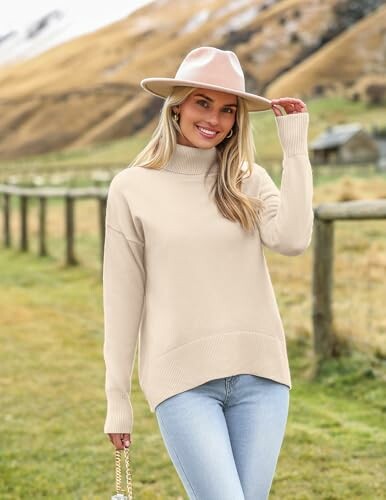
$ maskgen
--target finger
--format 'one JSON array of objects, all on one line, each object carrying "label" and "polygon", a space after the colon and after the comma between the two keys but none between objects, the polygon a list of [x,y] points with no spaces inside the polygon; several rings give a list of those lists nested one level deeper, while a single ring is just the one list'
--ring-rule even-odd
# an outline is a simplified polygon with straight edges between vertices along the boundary
[{"label": "finger", "polygon": [[123,434],[123,438],[122,440],[125,447],[129,447],[131,444],[131,437],[129,433],[125,434]]},{"label": "finger", "polygon": [[282,105],[286,113],[289,114],[295,113],[296,111],[293,105],[289,104],[284,104]]},{"label": "finger", "polygon": [[122,434],[118,434],[114,433],[115,434],[111,434],[111,441],[115,448],[120,450],[124,448],[122,441]]},{"label": "finger", "polygon": [[270,101],[276,103],[287,102],[296,103],[300,103],[304,105],[304,103],[301,99],[289,97],[281,97],[283,98],[273,99]]},{"label": "finger", "polygon": [[294,113],[307,112],[307,108],[305,104],[302,101],[294,103],[292,102],[285,103],[281,103],[281,104],[288,113]]},{"label": "finger", "polygon": [[302,108],[306,107],[305,103],[299,99],[296,103],[294,103],[297,108]]},{"label": "finger", "polygon": [[272,100],[274,104],[283,106],[286,110],[296,110],[296,112],[307,111],[305,103],[299,99],[291,98],[279,98],[281,99]]},{"label": "finger", "polygon": [[114,441],[114,445],[116,449],[121,450],[123,450],[124,446],[121,438],[116,438]]},{"label": "finger", "polygon": [[273,109],[275,115],[277,116],[281,116],[282,114],[282,113],[279,107],[275,105],[272,105],[272,109]]},{"label": "finger", "polygon": [[[303,112],[307,112],[307,107],[305,103],[301,99],[288,97],[281,97],[283,98],[271,99],[271,103],[272,109],[276,109],[274,107],[275,105],[277,109],[282,109],[277,107],[280,106],[289,114]],[[275,115],[283,114],[275,111]]]}]

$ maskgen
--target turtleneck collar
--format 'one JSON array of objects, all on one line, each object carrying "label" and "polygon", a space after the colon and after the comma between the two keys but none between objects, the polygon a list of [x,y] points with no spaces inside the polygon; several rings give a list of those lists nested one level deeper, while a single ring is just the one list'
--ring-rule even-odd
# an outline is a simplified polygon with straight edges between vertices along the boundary
[{"label": "turtleneck collar", "polygon": [[218,165],[217,162],[217,151],[215,147],[207,149],[198,148],[182,145],[177,143],[174,151],[168,163],[163,169],[180,174],[197,175],[216,174]]}]

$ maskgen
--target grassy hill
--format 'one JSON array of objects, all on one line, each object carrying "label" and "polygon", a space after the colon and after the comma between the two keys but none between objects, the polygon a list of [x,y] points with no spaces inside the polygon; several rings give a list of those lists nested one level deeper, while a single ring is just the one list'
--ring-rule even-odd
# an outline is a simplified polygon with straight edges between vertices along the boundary
[{"label": "grassy hill", "polygon": [[[142,8],[123,20],[54,48],[35,58],[17,65],[0,69],[0,158],[11,158],[64,149],[78,148],[128,136],[149,128],[149,124],[158,114],[162,100],[147,95],[139,86],[140,80],[148,75],[173,76],[184,55],[191,49],[200,45],[211,45],[236,51],[244,68],[248,90],[272,97],[289,94],[310,99],[318,90],[320,76],[317,63],[312,64],[313,58],[326,47],[337,57],[344,55],[351,73],[332,71],[326,66],[324,73],[330,75],[330,83],[335,85],[334,93],[343,95],[343,88],[352,86],[363,77],[367,83],[378,77],[383,57],[385,17],[381,1],[375,0],[365,5],[359,1],[329,0],[325,2],[294,0],[269,1],[265,0],[230,1],[225,4],[222,0],[202,1],[188,3],[175,0],[159,0]],[[286,84],[285,75],[293,75],[292,68],[300,68],[309,60],[311,65],[305,78],[302,70]],[[359,32],[358,36],[351,36],[346,44],[340,42],[346,32]],[[363,38],[365,32],[367,42],[361,44],[361,58],[357,56],[356,48]]]}]

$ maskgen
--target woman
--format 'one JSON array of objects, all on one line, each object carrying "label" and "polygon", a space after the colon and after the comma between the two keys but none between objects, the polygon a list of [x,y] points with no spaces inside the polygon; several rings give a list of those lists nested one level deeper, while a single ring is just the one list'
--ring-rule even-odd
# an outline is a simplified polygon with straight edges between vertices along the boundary
[{"label": "woman", "polygon": [[[151,410],[155,413],[166,448],[190,498],[205,500],[267,499],[270,490],[286,426],[291,382],[284,332],[262,246],[284,255],[301,255],[310,244],[313,224],[312,198],[313,194],[312,171],[308,156],[307,137],[309,117],[305,103],[295,98],[268,99],[245,92],[244,73],[234,52],[202,46],[190,52],[182,62],[174,78],[147,78],[140,83],[146,91],[165,99],[158,125],[149,143],[128,168],[118,173],[111,182],[107,201],[103,280],[105,326],[104,356],[106,368],[107,413],[104,430],[117,450],[132,443],[133,415],[130,400],[131,382],[137,339],[139,356],[139,382]],[[274,112],[283,154],[283,169],[280,192],[264,168],[254,162],[254,144],[248,112],[270,110]]]}]

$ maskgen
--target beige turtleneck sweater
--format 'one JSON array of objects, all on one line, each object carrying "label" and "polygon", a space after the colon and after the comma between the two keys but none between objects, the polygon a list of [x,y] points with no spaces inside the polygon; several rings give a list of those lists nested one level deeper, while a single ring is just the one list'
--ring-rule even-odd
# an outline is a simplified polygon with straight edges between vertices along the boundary
[{"label": "beige turtleneck sweater", "polygon": [[104,433],[131,433],[133,428],[133,413],[130,400],[131,382],[137,343],[139,360],[139,383],[152,413],[158,404],[167,398],[213,379],[244,373],[267,377],[292,388],[283,326],[263,250],[263,245],[285,256],[301,255],[310,244],[313,224],[313,180],[307,145],[309,113],[276,116],[279,137],[283,150],[283,166],[280,192],[264,168],[255,163],[252,176],[243,181],[243,192],[262,199],[265,204],[262,222],[258,230],[248,235],[239,224],[223,217],[208,192],[218,169],[215,148],[201,149],[178,145],[169,163],[159,170],[136,167],[128,167],[116,174],[110,185],[107,203],[103,271],[104,341],[103,351],[106,368],[105,388],[107,399],[107,414],[104,427]]}]

